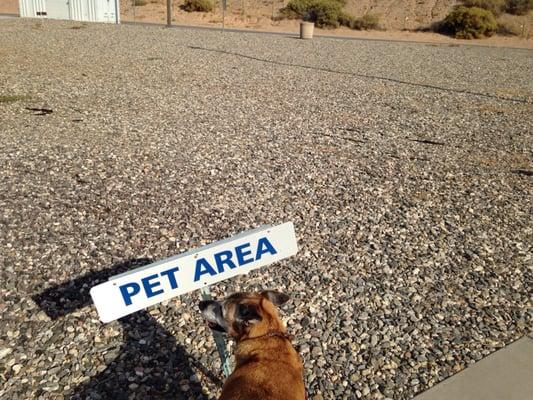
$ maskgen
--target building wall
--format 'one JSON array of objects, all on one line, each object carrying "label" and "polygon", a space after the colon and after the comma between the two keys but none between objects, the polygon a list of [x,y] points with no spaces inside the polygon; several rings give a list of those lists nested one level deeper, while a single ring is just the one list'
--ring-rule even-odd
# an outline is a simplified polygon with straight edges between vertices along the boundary
[{"label": "building wall", "polygon": [[46,17],[46,7],[45,0],[19,0],[19,5],[20,15],[26,17]]},{"label": "building wall", "polygon": [[67,0],[19,0],[20,17],[41,18],[50,18],[67,19],[80,21],[116,23],[120,22],[119,0],[68,0],[68,12],[61,12],[61,6],[63,1],[67,4]]}]

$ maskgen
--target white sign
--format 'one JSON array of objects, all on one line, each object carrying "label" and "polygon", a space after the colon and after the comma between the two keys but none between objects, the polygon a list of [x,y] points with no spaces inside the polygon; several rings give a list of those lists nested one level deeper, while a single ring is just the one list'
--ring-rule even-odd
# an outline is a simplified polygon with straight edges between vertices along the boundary
[{"label": "white sign", "polygon": [[93,287],[90,292],[102,322],[106,323],[177,296],[253,270],[296,254],[297,250],[297,243],[292,221],[274,227],[266,226],[181,254],[113,277],[108,281]]}]

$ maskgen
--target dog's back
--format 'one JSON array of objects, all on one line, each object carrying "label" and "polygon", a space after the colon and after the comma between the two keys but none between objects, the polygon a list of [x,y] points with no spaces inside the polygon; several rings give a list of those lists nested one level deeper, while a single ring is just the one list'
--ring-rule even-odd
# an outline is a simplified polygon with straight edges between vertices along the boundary
[{"label": "dog's back", "polygon": [[224,385],[221,400],[249,400],[253,399],[262,400],[303,400],[305,396],[305,390],[302,378],[302,369],[300,357],[285,337],[274,337],[254,339],[239,343],[236,349],[236,368]]}]

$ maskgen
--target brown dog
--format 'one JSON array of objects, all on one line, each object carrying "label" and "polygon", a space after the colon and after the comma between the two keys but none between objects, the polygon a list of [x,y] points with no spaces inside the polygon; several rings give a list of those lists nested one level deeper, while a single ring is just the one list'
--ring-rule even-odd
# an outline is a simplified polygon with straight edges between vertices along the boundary
[{"label": "brown dog", "polygon": [[220,400],[305,400],[305,392],[302,374],[303,370],[301,360],[291,343],[285,328],[278,315],[276,307],[281,305],[289,299],[287,295],[274,291],[264,291],[260,293],[236,293],[219,302],[215,301],[202,301],[199,308],[211,329],[225,332],[236,340],[235,358],[236,362],[235,369],[225,382]]}]

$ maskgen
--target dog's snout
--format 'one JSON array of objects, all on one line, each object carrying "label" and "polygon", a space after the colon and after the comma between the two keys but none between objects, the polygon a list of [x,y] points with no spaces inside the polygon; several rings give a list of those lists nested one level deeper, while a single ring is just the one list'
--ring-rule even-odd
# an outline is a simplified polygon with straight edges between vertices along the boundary
[{"label": "dog's snout", "polygon": [[201,311],[202,311],[206,310],[210,303],[213,303],[213,301],[202,301],[199,303],[199,307]]},{"label": "dog's snout", "polygon": [[219,302],[210,300],[209,300],[199,302],[199,307],[204,318],[211,329],[223,332],[226,332],[226,322],[224,321],[221,304]]}]

